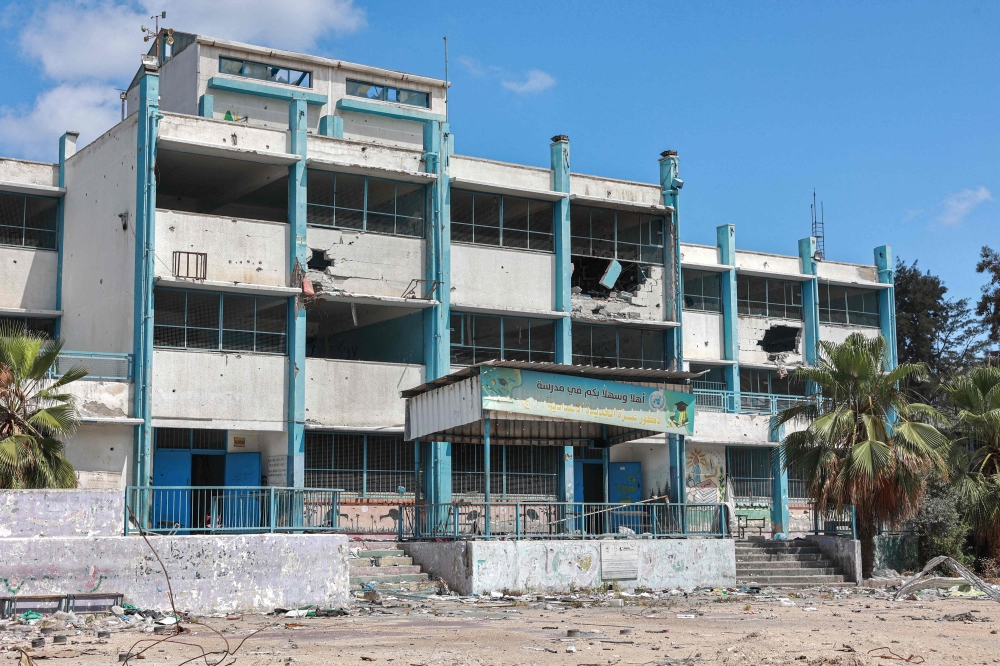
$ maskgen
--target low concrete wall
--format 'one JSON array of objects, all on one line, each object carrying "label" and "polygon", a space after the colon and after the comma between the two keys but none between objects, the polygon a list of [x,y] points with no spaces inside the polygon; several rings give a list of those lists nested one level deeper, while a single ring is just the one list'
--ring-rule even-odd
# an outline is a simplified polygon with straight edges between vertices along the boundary
[{"label": "low concrete wall", "polygon": [[60,537],[77,536],[114,536],[123,533],[124,493],[119,490],[1,490],[0,495],[0,538]]},{"label": "low concrete wall", "polygon": [[875,556],[874,569],[881,569],[890,568],[900,572],[919,570],[922,566],[919,550],[919,537],[915,534],[882,534],[875,537]]},{"label": "low concrete wall", "polygon": [[[310,603],[328,607],[345,607],[349,597],[346,537],[337,535],[299,535],[269,534],[262,535],[188,536],[150,537],[167,569],[178,609],[196,613],[272,611],[275,607],[292,608]],[[97,592],[121,592],[126,601],[141,608],[170,609],[166,581],[158,562],[141,537],[79,537],[3,540],[0,561],[0,595],[63,594]]]},{"label": "low concrete wall", "polygon": [[862,582],[861,553],[860,541],[838,536],[826,535],[811,535],[807,538],[818,546],[823,554],[832,560],[843,570],[846,580],[856,583]]},{"label": "low concrete wall", "polygon": [[[493,591],[567,592],[574,588],[589,588],[606,584],[602,576],[601,541],[497,541],[415,542],[403,544],[407,554],[429,574],[444,579],[452,589],[462,594],[486,594]],[[654,589],[686,589],[698,587],[725,587],[735,585],[735,541],[719,539],[648,540],[612,540],[616,544],[626,543],[635,544],[638,550],[638,576],[635,580],[618,580],[624,588],[646,587]]]}]

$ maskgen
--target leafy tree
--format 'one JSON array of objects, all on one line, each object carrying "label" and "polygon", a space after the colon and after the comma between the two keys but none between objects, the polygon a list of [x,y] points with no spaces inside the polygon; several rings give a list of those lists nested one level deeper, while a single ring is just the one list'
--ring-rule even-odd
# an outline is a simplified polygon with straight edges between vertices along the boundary
[{"label": "leafy tree", "polygon": [[50,379],[50,371],[62,347],[60,342],[53,342],[40,335],[15,327],[5,326],[0,329],[0,489],[42,488],[68,488],[77,486],[74,470],[64,454],[64,445],[61,439],[72,434],[77,428],[79,420],[73,396],[61,392],[65,386],[85,376],[88,370],[82,366],[73,366],[55,381]]},{"label": "leafy tree", "polygon": [[989,282],[982,287],[982,295],[977,305],[976,313],[983,318],[983,322],[989,329],[989,337],[992,342],[1000,342],[1000,254],[984,245],[981,249],[981,256],[976,268],[978,273],[986,273],[989,277]]},{"label": "leafy tree", "polygon": [[965,509],[961,495],[956,487],[938,474],[933,474],[925,482],[925,488],[914,523],[920,536],[920,554],[924,561],[943,555],[951,557],[965,564],[972,564],[973,557],[965,553],[964,549],[970,528],[965,519]]},{"label": "leafy tree", "polygon": [[928,421],[943,421],[943,417],[930,406],[911,402],[902,385],[927,373],[926,364],[904,363],[889,371],[885,366],[886,342],[882,337],[869,338],[854,332],[840,345],[821,340],[819,366],[795,369],[795,380],[814,382],[823,398],[787,409],[772,417],[771,426],[775,431],[785,425],[807,424],[805,428],[786,435],[780,447],[786,465],[804,479],[809,492],[821,511],[832,505],[838,509],[846,505],[855,506],[858,535],[862,545],[862,574],[869,578],[874,565],[874,541],[879,523],[898,525],[916,513],[926,477],[935,472],[946,473],[950,440]]}]

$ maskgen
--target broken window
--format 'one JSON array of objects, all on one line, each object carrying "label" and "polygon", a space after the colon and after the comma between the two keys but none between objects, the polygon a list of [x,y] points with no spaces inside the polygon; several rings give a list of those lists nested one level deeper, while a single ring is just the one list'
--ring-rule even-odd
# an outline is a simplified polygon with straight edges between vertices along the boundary
[{"label": "broken window", "polygon": [[[491,449],[490,461],[491,475],[491,493],[493,497],[505,498],[511,496],[551,499],[558,495],[558,467],[561,448],[552,446],[494,445]],[[483,495],[484,491],[485,467],[484,447],[480,444],[454,443],[452,447],[452,491],[455,496]]]},{"label": "broken window", "polygon": [[664,343],[664,332],[659,329],[646,329],[627,327],[592,325],[572,322],[573,364],[606,367],[663,369],[665,364]]},{"label": "broken window", "polygon": [[429,108],[429,93],[387,86],[362,81],[347,79],[347,95],[355,96],[373,100],[386,101],[407,105]]},{"label": "broken window", "polygon": [[311,255],[307,263],[307,268],[314,270],[319,270],[321,271],[332,265],[332,261],[326,258],[326,254],[325,251],[317,249],[311,249]]},{"label": "broken window", "polygon": [[796,327],[775,325],[766,330],[761,340],[757,343],[763,351],[769,354],[776,354],[799,351],[799,336],[801,329]]},{"label": "broken window", "polygon": [[717,390],[722,391],[727,390],[727,386],[723,367],[719,366],[690,363],[689,368],[690,373],[705,373],[698,379],[692,381],[692,387],[705,390]]},{"label": "broken window", "polygon": [[407,494],[412,498],[417,486],[413,443],[403,441],[402,436],[386,435],[369,435],[341,433],[305,433],[305,486],[311,488],[341,488],[347,496],[360,497],[399,497]]},{"label": "broken window", "polygon": [[57,224],[58,199],[6,193],[0,193],[0,244],[53,250],[57,248],[56,232]]},{"label": "broken window", "polygon": [[18,317],[0,316],[0,331],[13,329],[30,333],[39,334],[51,339],[55,338],[55,328],[56,320],[48,318]]},{"label": "broken window", "polygon": [[311,72],[303,71],[289,68],[270,65],[252,61],[220,56],[219,71],[221,73],[294,86],[311,88]]},{"label": "broken window", "polygon": [[533,200],[516,197],[466,191],[453,189],[451,193],[452,241],[550,252],[553,251],[553,206],[551,202]]},{"label": "broken window", "polygon": [[682,269],[684,309],[687,310],[722,313],[721,284],[720,274],[716,272]]},{"label": "broken window", "polygon": [[737,275],[738,313],[742,315],[798,320],[802,320],[802,288],[800,282],[743,275]]},{"label": "broken window", "polygon": [[452,313],[450,318],[451,334],[451,364],[456,365],[468,365],[493,360],[513,360],[539,362],[553,362],[555,343],[553,320]]},{"label": "broken window", "polygon": [[317,300],[308,304],[306,308],[306,357],[391,363],[423,364],[423,314],[419,309],[394,306],[349,303],[334,301]]},{"label": "broken window", "polygon": [[571,256],[573,268],[571,283],[574,293],[581,293],[602,298],[608,298],[612,292],[634,292],[647,280],[649,267],[638,263],[611,261],[589,257]]},{"label": "broken window", "polygon": [[351,229],[376,233],[412,237],[423,237],[424,226],[425,186],[418,184],[392,181],[364,176],[313,170],[308,170],[308,187],[307,224],[311,226]]},{"label": "broken window", "polygon": [[775,370],[740,367],[740,392],[747,393],[778,395],[804,395],[804,383],[793,380],[791,375],[787,374],[784,378]]},{"label": "broken window", "polygon": [[662,264],[664,257],[664,218],[640,213],[585,206],[571,206],[571,238],[572,254],[634,262]]},{"label": "broken window", "polygon": [[278,354],[286,354],[287,299],[157,288],[154,292],[154,345],[158,347]]},{"label": "broken window", "polygon": [[819,283],[819,321],[827,323],[849,324],[859,326],[878,327],[880,324],[878,291],[833,285],[826,283]]}]

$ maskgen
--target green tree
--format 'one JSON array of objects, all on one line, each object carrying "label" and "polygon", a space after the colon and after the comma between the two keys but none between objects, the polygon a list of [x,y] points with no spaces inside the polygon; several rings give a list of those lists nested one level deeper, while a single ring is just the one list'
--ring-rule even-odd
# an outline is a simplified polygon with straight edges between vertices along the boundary
[{"label": "green tree", "polygon": [[72,396],[61,392],[65,386],[85,376],[88,370],[82,366],[73,366],[57,379],[49,379],[51,369],[63,345],[17,327],[0,326],[0,489],[49,488],[69,488],[77,486],[74,470],[64,454],[65,447],[61,440],[76,431],[80,419]]},{"label": "green tree", "polygon": [[984,273],[989,276],[989,280],[982,288],[982,295],[977,305],[976,313],[983,318],[983,323],[988,327],[990,340],[994,342],[1000,342],[1000,254],[984,245],[981,249],[980,260],[977,265],[976,269],[978,273]]},{"label": "green tree", "polygon": [[980,546],[986,547],[994,558],[1000,560],[1000,367],[978,367],[942,386],[957,410],[955,420],[961,436],[955,451],[961,453],[956,460],[956,484],[965,500],[967,517]]},{"label": "green tree", "polygon": [[785,436],[780,448],[786,465],[804,479],[809,493],[821,509],[854,505],[862,555],[862,574],[869,578],[874,565],[874,541],[879,523],[897,525],[916,514],[923,488],[923,481],[930,473],[947,471],[948,438],[931,423],[944,419],[934,408],[918,403],[911,403],[903,387],[908,381],[926,376],[926,365],[906,363],[890,370],[885,367],[886,343],[881,336],[872,339],[856,332],[839,345],[824,341],[819,342],[819,366],[795,369],[795,380],[809,382],[819,390],[822,398],[784,410],[772,418],[771,427],[776,431],[783,426],[804,427]]}]

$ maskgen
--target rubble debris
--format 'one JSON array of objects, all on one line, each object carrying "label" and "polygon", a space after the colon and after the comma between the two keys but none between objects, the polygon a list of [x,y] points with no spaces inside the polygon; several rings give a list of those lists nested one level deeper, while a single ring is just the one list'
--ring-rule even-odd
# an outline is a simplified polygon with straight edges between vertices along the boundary
[{"label": "rubble debris", "polygon": [[940,556],[934,558],[927,563],[921,572],[906,581],[895,594],[894,600],[899,600],[912,592],[922,588],[921,583],[925,577],[939,566],[946,565],[961,576],[975,589],[985,594],[995,601],[1000,602],[1000,591],[996,587],[986,583],[954,559],[947,556]]}]

